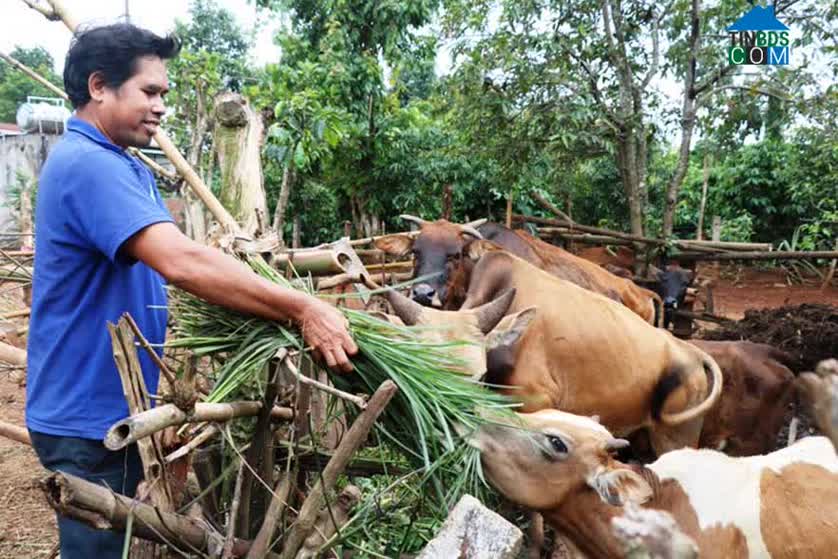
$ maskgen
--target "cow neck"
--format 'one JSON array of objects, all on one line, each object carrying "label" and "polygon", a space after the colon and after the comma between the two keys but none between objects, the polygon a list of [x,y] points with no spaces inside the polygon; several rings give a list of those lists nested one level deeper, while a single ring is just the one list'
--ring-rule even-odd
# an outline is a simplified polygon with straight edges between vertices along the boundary
[{"label": "cow neck", "polygon": [[[574,493],[568,496],[560,506],[552,510],[542,512],[548,523],[568,536],[587,556],[618,559],[626,556],[622,543],[615,537],[611,519],[622,516],[625,512],[624,508],[608,504],[591,488],[586,485],[581,487]],[[661,483],[657,475],[651,470],[642,466],[628,466],[647,482],[652,489],[652,497],[643,507],[673,512],[667,508],[669,488]]]}]

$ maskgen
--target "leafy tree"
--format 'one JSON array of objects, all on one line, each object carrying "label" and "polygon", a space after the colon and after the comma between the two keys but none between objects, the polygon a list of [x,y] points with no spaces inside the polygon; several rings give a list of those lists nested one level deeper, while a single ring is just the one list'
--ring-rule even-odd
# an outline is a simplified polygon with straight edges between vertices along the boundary
[{"label": "leafy tree", "polygon": [[[21,104],[26,102],[27,96],[36,96],[55,97],[54,93],[21,72],[3,62],[0,62],[0,122],[15,122],[17,110]],[[42,47],[27,48],[18,46],[10,53],[11,57],[32,69],[52,83],[63,88],[62,79],[55,73],[53,60],[50,54]]]}]

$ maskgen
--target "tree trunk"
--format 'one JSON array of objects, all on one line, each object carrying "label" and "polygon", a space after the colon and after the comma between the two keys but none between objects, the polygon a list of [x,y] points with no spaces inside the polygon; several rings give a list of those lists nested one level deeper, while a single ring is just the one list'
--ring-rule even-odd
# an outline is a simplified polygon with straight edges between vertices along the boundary
[{"label": "tree trunk", "polygon": [[289,161],[286,165],[283,171],[283,175],[280,192],[274,214],[273,227],[276,232],[278,238],[281,246],[285,246],[283,231],[285,222],[285,215],[291,190],[294,184],[295,176],[293,161]]},{"label": "tree trunk", "polygon": [[252,110],[245,98],[238,94],[228,92],[220,95],[215,101],[215,113],[217,124],[215,130],[215,140],[222,178],[220,201],[240,224],[244,233],[252,234],[258,226],[257,209],[267,216],[267,208],[263,180],[261,161],[261,142],[263,125],[259,114]]},{"label": "tree trunk", "polygon": [[451,218],[452,204],[452,199],[453,185],[450,183],[446,183],[443,187],[442,210],[442,219],[449,220],[449,222]]},{"label": "tree trunk", "polygon": [[689,164],[692,137],[696,122],[697,102],[696,103],[697,94],[695,85],[696,77],[697,54],[699,49],[700,29],[700,21],[699,17],[700,9],[699,0],[691,0],[691,29],[689,43],[688,66],[685,79],[681,124],[681,140],[679,150],[679,156],[675,171],[666,189],[662,236],[666,239],[672,236],[674,225],[674,217],[679,191],[687,171]]},{"label": "tree trunk", "polygon": [[703,236],[703,226],[709,178],[709,168],[710,158],[709,154],[705,154],[704,161],[702,192],[698,218],[696,240],[702,240]]}]

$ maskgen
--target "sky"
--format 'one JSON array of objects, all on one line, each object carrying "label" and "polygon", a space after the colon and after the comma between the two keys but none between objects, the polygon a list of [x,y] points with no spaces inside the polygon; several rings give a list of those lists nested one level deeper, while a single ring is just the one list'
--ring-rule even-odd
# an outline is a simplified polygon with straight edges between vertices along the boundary
[{"label": "sky", "polygon": [[[0,50],[7,53],[17,46],[31,47],[39,45],[47,49],[55,61],[59,74],[63,68],[63,61],[69,46],[71,35],[62,22],[51,22],[25,5],[21,0],[0,0],[3,16],[0,23]],[[272,35],[278,24],[265,21],[264,16],[260,20],[252,0],[216,0],[218,5],[232,12],[245,31],[256,29],[256,39],[253,51],[254,62],[261,64],[278,60],[280,51],[272,42]],[[173,31],[176,19],[188,20],[189,0],[128,0],[129,12],[133,23],[161,34]],[[66,7],[79,21],[100,24],[113,23],[124,15],[126,0],[63,0]]]}]

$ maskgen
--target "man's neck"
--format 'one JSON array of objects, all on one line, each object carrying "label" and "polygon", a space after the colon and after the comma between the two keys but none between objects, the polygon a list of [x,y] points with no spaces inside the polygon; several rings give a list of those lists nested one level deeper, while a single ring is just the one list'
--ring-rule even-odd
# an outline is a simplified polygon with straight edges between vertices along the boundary
[{"label": "man's neck", "polygon": [[90,107],[90,102],[86,106],[80,109],[76,110],[75,116],[80,119],[86,122],[97,129],[105,138],[113,144],[125,149],[125,146],[119,146],[108,133],[102,123],[96,110]]}]

